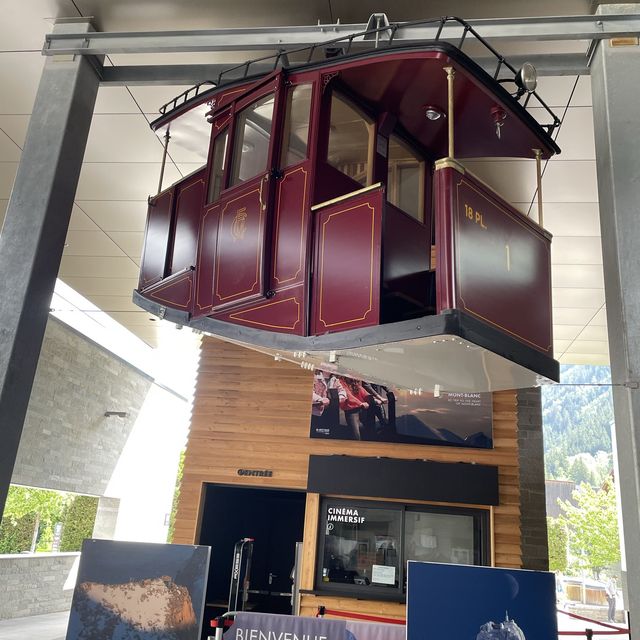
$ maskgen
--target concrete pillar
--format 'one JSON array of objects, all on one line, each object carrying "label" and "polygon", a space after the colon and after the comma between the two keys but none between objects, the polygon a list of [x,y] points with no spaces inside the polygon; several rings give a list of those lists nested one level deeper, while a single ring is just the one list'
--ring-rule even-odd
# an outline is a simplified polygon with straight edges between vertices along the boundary
[{"label": "concrete pillar", "polygon": [[116,529],[118,514],[120,503],[120,499],[101,496],[99,499],[92,537],[100,539],[114,539]]},{"label": "concrete pillar", "polygon": [[[62,254],[99,83],[98,70],[102,63],[86,57],[67,57],[49,57],[45,64],[0,239],[0,515],[3,510],[15,460],[47,320],[49,309]],[[57,33],[87,32],[93,29],[87,20],[58,22],[54,28]]]},{"label": "concrete pillar", "polygon": [[[623,518],[623,527],[628,575],[628,596],[631,621],[635,621],[634,639],[640,637],[640,110],[638,101],[640,82],[640,47],[634,39],[623,42],[601,41],[594,58],[591,69],[598,183],[609,341],[610,346],[617,447]],[[640,4],[608,4],[598,7],[598,15],[614,13],[640,13]]]},{"label": "concrete pillar", "polygon": [[517,393],[518,415],[518,438],[519,478],[521,521],[521,548],[523,568],[534,570],[547,570],[549,565],[545,491],[544,457],[541,392],[541,388],[519,389]]}]

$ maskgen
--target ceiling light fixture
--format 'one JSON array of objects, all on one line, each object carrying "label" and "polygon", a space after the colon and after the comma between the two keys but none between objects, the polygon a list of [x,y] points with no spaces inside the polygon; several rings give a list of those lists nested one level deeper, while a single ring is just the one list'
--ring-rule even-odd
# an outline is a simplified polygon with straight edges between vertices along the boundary
[{"label": "ceiling light fixture", "polygon": [[437,107],[431,105],[427,105],[423,108],[425,108],[425,115],[428,120],[433,121],[437,121],[447,116],[444,111]]}]

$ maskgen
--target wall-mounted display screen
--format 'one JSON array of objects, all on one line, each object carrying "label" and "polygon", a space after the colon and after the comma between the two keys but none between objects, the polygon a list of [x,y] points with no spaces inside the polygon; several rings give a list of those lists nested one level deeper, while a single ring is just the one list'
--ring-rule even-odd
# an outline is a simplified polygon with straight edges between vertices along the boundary
[{"label": "wall-mounted display screen", "polygon": [[378,385],[317,369],[314,374],[311,420],[311,438],[361,440],[417,444],[446,445],[483,448],[492,448],[492,393],[441,392],[437,397],[432,393],[421,391],[414,392]]}]

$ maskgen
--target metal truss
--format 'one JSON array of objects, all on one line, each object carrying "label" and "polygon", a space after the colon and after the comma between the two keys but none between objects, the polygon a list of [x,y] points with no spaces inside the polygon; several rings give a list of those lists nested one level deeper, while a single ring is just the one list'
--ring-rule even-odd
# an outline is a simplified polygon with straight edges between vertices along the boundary
[{"label": "metal truss", "polygon": [[[391,24],[385,14],[373,14],[366,24],[321,24],[310,26],[224,29],[201,31],[53,33],[46,36],[43,52],[46,56],[69,55],[98,56],[127,53],[174,53],[178,52],[261,51],[276,52],[248,63],[197,65],[162,65],[106,67],[101,70],[101,84],[122,85],[193,84],[225,76],[225,82],[247,74],[247,64],[253,64],[251,73],[263,73],[274,67],[266,60],[286,63],[288,55],[312,57],[329,49],[350,52],[388,46],[416,45],[427,40],[446,40],[459,46],[474,41],[485,45],[495,56],[474,58],[492,75],[497,54],[492,46],[511,41],[540,41],[585,40],[591,43],[590,54],[601,39],[617,37],[636,37],[640,31],[640,14],[618,14],[595,16],[579,16],[462,20],[450,17]],[[540,75],[588,75],[590,55],[570,54],[539,54],[525,57],[536,66]],[[512,55],[510,62],[517,65],[526,58]]]}]

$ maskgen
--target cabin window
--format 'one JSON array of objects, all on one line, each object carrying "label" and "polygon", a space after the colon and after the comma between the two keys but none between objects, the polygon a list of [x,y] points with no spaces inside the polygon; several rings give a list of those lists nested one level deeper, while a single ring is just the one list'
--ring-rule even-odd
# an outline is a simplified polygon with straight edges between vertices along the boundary
[{"label": "cabin window", "polygon": [[274,94],[270,94],[261,98],[241,111],[236,118],[234,139],[231,186],[238,184],[252,178],[267,169],[274,107]]},{"label": "cabin window", "polygon": [[283,145],[281,161],[281,169],[306,160],[307,154],[312,88],[311,83],[293,86],[288,92],[283,141]]},{"label": "cabin window", "polygon": [[418,153],[398,137],[391,135],[389,141],[387,185],[387,198],[390,203],[409,214],[420,222],[424,222],[424,197],[425,163]]},{"label": "cabin window", "polygon": [[373,120],[367,116],[344,98],[334,93],[332,96],[327,161],[331,165],[357,182],[364,186],[371,184],[372,180],[372,164],[374,125]]},{"label": "cabin window", "polygon": [[219,197],[223,187],[226,151],[228,142],[229,129],[227,128],[215,138],[212,156],[212,163],[209,184],[208,203],[216,201]]},{"label": "cabin window", "polygon": [[406,586],[405,566],[408,560],[484,565],[488,564],[488,519],[486,510],[394,503],[332,499],[326,498],[321,504],[318,568],[316,586],[318,590],[355,592],[359,596],[373,596],[395,593],[401,598]]}]

